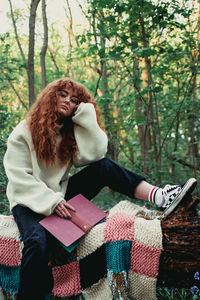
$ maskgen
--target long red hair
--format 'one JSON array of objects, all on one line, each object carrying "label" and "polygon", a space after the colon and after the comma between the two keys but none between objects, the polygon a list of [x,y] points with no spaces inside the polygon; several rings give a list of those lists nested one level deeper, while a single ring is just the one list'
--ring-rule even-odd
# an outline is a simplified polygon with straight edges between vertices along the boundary
[{"label": "long red hair", "polygon": [[60,131],[62,139],[56,150],[55,148],[56,140],[56,129],[58,126],[58,119],[59,117],[57,105],[57,98],[58,92],[69,88],[76,92],[76,94],[80,102],[91,103],[94,105],[97,117],[97,121],[100,127],[103,128],[100,117],[100,112],[94,99],[83,85],[68,78],[63,78],[54,81],[47,85],[31,108],[27,116],[28,125],[31,133],[33,143],[33,147],[37,154],[37,158],[45,163],[47,167],[54,164],[57,152],[57,154],[61,164],[67,163],[77,151],[77,147],[74,135],[73,127],[73,123],[70,117],[64,120],[64,124]]}]

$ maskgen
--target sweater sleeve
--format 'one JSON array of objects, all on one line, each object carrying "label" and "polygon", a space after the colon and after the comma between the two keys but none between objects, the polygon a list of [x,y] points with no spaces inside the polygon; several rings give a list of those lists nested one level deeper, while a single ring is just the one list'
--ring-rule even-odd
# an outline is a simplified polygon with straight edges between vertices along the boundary
[{"label": "sweater sleeve", "polygon": [[103,158],[107,151],[107,145],[108,141],[107,136],[103,130],[99,126],[97,122],[96,112],[93,104],[89,103],[81,103],[76,111],[75,115],[72,119],[74,123],[74,133],[78,148],[78,153],[73,159],[73,164],[77,167],[83,166],[99,160],[99,159]]},{"label": "sweater sleeve", "polygon": [[58,203],[63,199],[63,195],[59,192],[55,192],[49,188],[47,186],[43,181],[36,179],[33,175],[33,170],[30,151],[32,151],[29,147],[24,134],[19,134],[14,131],[10,136],[8,140],[7,146],[7,150],[4,157],[4,165],[7,177],[8,177],[7,195],[11,205],[11,207],[17,204],[28,207],[35,212],[42,214],[47,216],[51,214]]}]

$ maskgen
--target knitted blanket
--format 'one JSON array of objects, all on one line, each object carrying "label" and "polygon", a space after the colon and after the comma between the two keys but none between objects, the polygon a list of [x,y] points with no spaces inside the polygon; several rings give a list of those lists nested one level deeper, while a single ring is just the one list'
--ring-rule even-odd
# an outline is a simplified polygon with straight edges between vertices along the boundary
[{"label": "knitted blanket", "polygon": [[[148,220],[140,216],[148,213],[148,211],[126,200],[120,202],[110,210],[108,217],[106,221],[98,224],[94,227],[83,237],[75,250],[70,254],[68,254],[68,261],[64,264],[57,261],[52,261],[52,271],[54,279],[54,286],[51,295],[48,295],[47,299],[53,299],[57,297],[68,299],[77,295],[77,299],[96,300],[105,300],[119,299],[124,300],[129,298],[137,300],[156,300],[156,286],[159,267],[159,260],[162,249],[162,235],[160,221],[155,218]],[[5,293],[14,299],[18,291],[20,266],[23,246],[16,223],[12,217],[0,215],[0,286]],[[0,300],[2,296],[0,291]]]}]

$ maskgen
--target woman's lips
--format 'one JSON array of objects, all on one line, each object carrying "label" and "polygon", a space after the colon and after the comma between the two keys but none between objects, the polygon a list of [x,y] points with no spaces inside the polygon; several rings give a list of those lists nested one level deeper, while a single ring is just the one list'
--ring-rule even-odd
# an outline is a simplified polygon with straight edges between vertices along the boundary
[{"label": "woman's lips", "polygon": [[69,108],[67,106],[63,105],[60,107],[63,108],[65,110],[69,110]]}]

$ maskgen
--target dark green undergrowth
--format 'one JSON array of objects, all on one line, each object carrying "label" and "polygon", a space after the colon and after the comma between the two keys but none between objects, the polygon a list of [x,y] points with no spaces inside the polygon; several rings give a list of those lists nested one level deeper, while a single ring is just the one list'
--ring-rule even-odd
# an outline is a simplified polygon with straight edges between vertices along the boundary
[{"label": "dark green undergrowth", "polygon": [[174,288],[176,289],[162,288],[158,287],[157,290],[157,296],[158,300],[196,300],[200,299],[200,295],[199,292],[196,292],[192,293],[190,289],[178,288],[180,289]]}]

